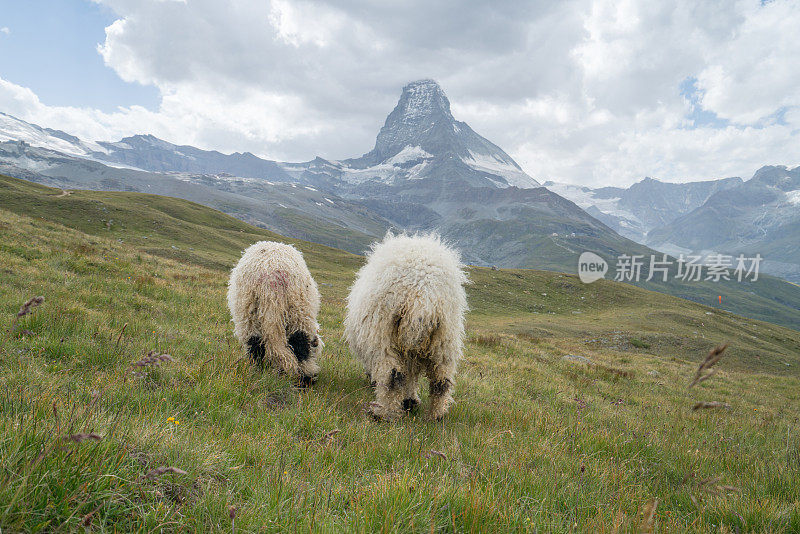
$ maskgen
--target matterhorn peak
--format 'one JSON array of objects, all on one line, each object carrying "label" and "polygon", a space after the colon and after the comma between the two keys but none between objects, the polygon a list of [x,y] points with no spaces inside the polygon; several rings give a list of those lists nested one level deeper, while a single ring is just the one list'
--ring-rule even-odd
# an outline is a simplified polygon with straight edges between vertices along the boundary
[{"label": "matterhorn peak", "polygon": [[399,100],[395,108],[388,116],[377,137],[373,154],[379,161],[393,156],[408,146],[423,146],[434,137],[439,141],[449,145],[449,139],[457,129],[453,127],[456,122],[450,111],[450,103],[440,85],[434,79],[424,79],[411,82],[404,86]]},{"label": "matterhorn peak", "polygon": [[403,89],[402,94],[395,111],[401,111],[400,117],[403,122],[411,122],[439,117],[454,120],[450,111],[450,103],[440,85],[434,79],[423,79],[408,83]]},{"label": "matterhorn peak", "polygon": [[[538,187],[538,183],[524,172],[514,160],[500,148],[475,132],[464,122],[456,120],[451,113],[449,100],[439,84],[434,79],[422,79],[405,84],[396,106],[388,116],[377,137],[374,148],[360,158],[345,161],[349,167],[359,171],[353,175],[353,181],[364,181],[375,179],[388,183],[398,183],[403,180],[418,179],[434,175],[456,177],[461,183],[483,187],[501,187],[516,186],[522,188]],[[374,167],[376,175],[366,170]]]}]

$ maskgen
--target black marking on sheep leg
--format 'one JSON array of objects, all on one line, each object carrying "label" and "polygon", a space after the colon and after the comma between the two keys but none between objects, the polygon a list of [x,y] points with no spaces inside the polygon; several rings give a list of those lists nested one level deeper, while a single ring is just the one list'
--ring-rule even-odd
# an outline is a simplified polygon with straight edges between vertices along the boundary
[{"label": "black marking on sheep leg", "polygon": [[261,337],[257,336],[253,336],[248,339],[247,343],[248,347],[248,352],[251,358],[254,362],[260,366],[263,366],[264,362],[265,354],[265,349],[262,343]]},{"label": "black marking on sheep leg", "polygon": [[452,382],[448,379],[444,379],[440,381],[431,382],[429,391],[431,396],[440,396],[444,395],[449,392],[452,385]]},{"label": "black marking on sheep leg", "polygon": [[302,331],[297,331],[288,337],[288,344],[291,348],[297,358],[298,362],[302,362],[310,358],[310,341],[308,335]]},{"label": "black marking on sheep leg", "polygon": [[405,376],[400,372],[395,369],[392,369],[389,383],[388,387],[393,390],[402,387],[405,380]]},{"label": "black marking on sheep leg", "polygon": [[410,398],[403,400],[403,410],[407,412],[409,412],[414,411],[417,407],[419,403],[416,399]]}]

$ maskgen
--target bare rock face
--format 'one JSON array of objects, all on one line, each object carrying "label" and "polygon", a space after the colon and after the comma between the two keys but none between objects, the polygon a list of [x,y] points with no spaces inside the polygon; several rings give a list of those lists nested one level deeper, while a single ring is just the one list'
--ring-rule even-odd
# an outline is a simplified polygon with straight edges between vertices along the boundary
[{"label": "bare rock face", "polygon": [[397,105],[387,118],[376,139],[375,148],[361,157],[342,162],[354,172],[345,171],[343,178],[352,184],[373,181],[395,185],[407,180],[418,180],[434,177],[439,179],[456,177],[469,186],[504,187],[515,186],[523,188],[538,187],[538,182],[526,174],[513,159],[500,148],[475,132],[466,123],[456,120],[451,113],[449,99],[435,80],[426,79],[409,83],[403,89]]}]

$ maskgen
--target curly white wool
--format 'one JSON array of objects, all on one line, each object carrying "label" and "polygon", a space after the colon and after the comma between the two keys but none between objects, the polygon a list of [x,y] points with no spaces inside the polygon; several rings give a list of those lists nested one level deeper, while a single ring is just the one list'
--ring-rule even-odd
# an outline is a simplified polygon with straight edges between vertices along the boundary
[{"label": "curly white wool", "polygon": [[376,390],[376,402],[372,403],[371,410],[375,416],[388,420],[395,419],[419,403],[418,388],[419,375],[424,371],[430,383],[431,416],[437,420],[446,413],[452,401],[452,393],[457,365],[463,351],[464,315],[467,309],[466,295],[463,286],[467,281],[458,252],[446,246],[436,234],[410,235],[388,235],[374,246],[350,291],[345,322],[345,336],[352,351],[362,363]]},{"label": "curly white wool", "polygon": [[235,335],[257,363],[267,362],[304,383],[311,383],[316,379],[319,369],[316,359],[323,347],[318,335],[317,315],[320,307],[320,297],[316,283],[312,277],[300,252],[292,246],[276,242],[260,241],[247,248],[231,273],[227,298],[234,325]]}]

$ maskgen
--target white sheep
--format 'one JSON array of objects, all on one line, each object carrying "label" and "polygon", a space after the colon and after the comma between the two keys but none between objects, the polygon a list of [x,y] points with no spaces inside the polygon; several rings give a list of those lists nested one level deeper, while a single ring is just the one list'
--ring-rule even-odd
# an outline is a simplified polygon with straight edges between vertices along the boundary
[{"label": "white sheep", "polygon": [[463,286],[467,281],[458,252],[448,247],[434,234],[409,236],[388,234],[383,241],[373,246],[366,263],[360,270],[348,296],[345,335],[351,349],[364,366],[368,377],[375,387],[376,401],[370,404],[370,412],[376,417],[387,420],[396,419],[419,404],[418,385],[419,375],[424,371],[429,381],[431,417],[437,420],[445,415],[453,401],[452,394],[457,364],[463,352],[464,316],[467,309],[466,295]]},{"label": "white sheep", "polygon": [[318,335],[319,326],[316,320],[320,305],[320,298],[317,286],[308,269],[300,252],[292,246],[276,242],[260,241],[245,250],[240,260],[231,272],[227,297],[236,336],[257,364],[263,365],[265,361],[298,380],[303,386],[315,383],[320,368],[316,361],[323,345]]}]

